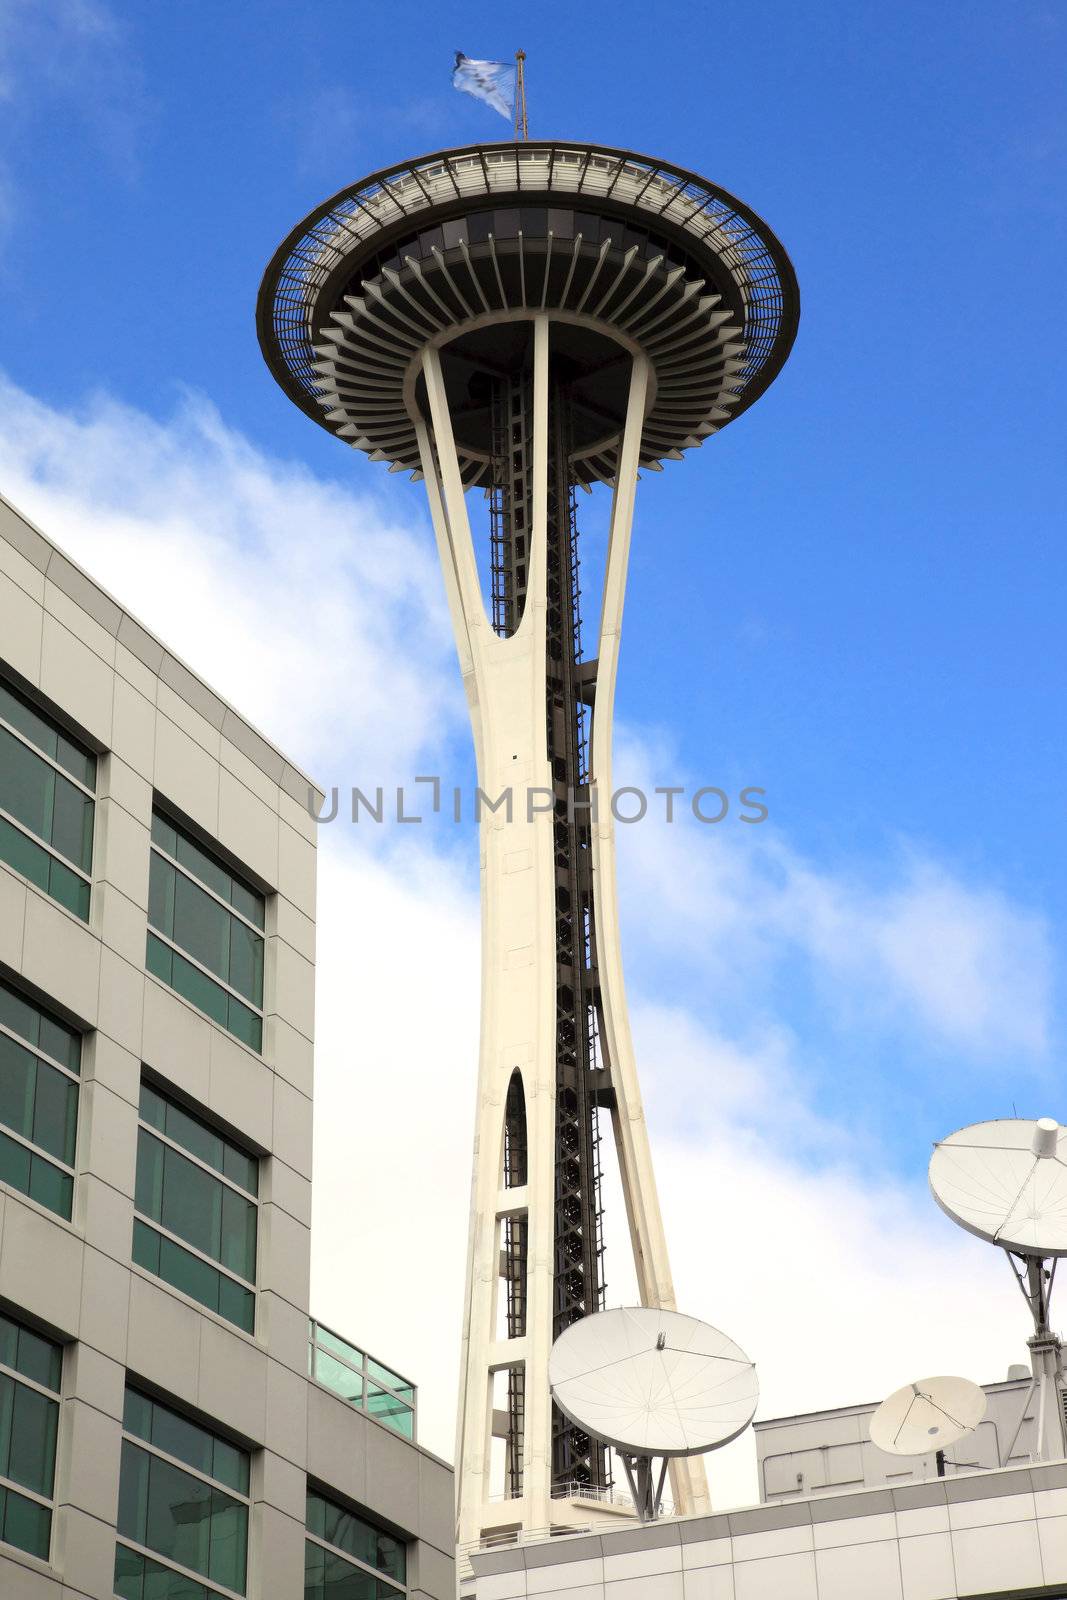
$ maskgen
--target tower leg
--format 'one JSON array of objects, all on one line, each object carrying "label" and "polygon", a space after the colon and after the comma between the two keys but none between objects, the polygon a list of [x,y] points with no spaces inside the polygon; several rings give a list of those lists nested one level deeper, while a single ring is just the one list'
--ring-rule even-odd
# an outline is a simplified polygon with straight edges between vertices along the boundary
[{"label": "tower leg", "polygon": [[[613,500],[602,607],[592,737],[591,779],[597,795],[592,854],[598,968],[602,1001],[602,1022],[615,1092],[613,1126],[641,1303],[659,1309],[677,1309],[638,1079],[625,996],[617,896],[614,819],[611,811],[613,714],[626,579],[633,522],[639,446],[648,382],[648,366],[642,357],[634,357],[626,421]],[[710,1505],[703,1461],[698,1457],[671,1461],[670,1474],[676,1509],[680,1514],[699,1513]]]},{"label": "tower leg", "polygon": [[[422,359],[433,432],[418,424],[422,463],[470,707],[481,789],[488,800],[481,817],[482,939],[482,1007],[477,1120],[457,1445],[459,1540],[466,1543],[493,1526],[547,1527],[550,1516],[550,1407],[546,1367],[552,1334],[555,1080],[554,875],[550,774],[545,731],[545,645],[548,440],[548,317],[534,318],[532,521],[526,605],[520,625],[508,640],[496,637],[485,613],[438,351],[428,346]],[[493,1439],[500,1439],[493,1391],[505,1387],[509,1413],[522,1409],[508,1431],[521,1450],[521,1497],[494,1499],[491,1484]],[[498,1314],[509,1218],[520,1224],[525,1256],[524,1332],[510,1337]],[[504,1137],[509,1091],[516,1076],[523,1104],[527,1143],[526,1183],[509,1185],[504,1167]]]}]

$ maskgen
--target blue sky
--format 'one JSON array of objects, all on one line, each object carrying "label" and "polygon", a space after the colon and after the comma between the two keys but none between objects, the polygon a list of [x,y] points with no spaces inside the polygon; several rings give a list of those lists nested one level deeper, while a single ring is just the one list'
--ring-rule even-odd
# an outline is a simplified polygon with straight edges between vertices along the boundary
[{"label": "blue sky", "polygon": [[[928,1142],[959,1123],[1007,1112],[1062,1115],[1065,767],[1061,735],[1065,681],[1063,420],[1067,13],[1049,3],[805,0],[759,7],[729,1],[655,19],[646,5],[369,7],[305,0],[105,5],[102,0],[0,0],[0,280],[6,445],[0,485],[80,558],[326,782],[354,783],[378,767],[412,774],[431,754],[461,779],[469,772],[467,740],[419,493],[339,445],[290,406],[265,372],[253,333],[258,278],[278,241],[321,198],[379,166],[436,148],[505,136],[506,124],[448,86],[452,53],[528,56],[531,133],[591,138],[684,163],[736,193],[769,221],[794,259],[803,297],[800,336],[786,370],[759,404],[703,450],[640,486],[618,705],[625,769],[656,781],[764,786],[772,816],[762,829],[632,829],[622,843],[624,939],[651,1117],[666,1147],[689,1136],[694,1173],[714,1144],[717,1116],[754,1157],[831,1187],[855,1157],[863,1205],[882,1183],[921,1215]],[[429,831],[416,847],[405,836],[330,842],[323,872],[350,873],[429,930],[454,916],[472,938],[473,838]],[[226,588],[207,603],[158,577],[174,518],[186,518],[177,557],[239,587],[248,562],[263,564],[263,607],[286,602],[268,572],[296,567],[314,633],[288,617],[289,671],[263,670],[250,611],[227,644]],[[390,637],[412,618],[427,618],[416,669],[390,700],[377,681]],[[348,584],[340,616],[360,645],[338,655],[326,595]],[[696,1295],[706,1273],[696,1251],[678,1273]],[[833,1394],[796,1390],[781,1402],[831,1403]],[[931,1209],[930,1236],[962,1252]],[[275,491],[289,524],[247,486]],[[354,559],[336,529],[366,534]]]}]

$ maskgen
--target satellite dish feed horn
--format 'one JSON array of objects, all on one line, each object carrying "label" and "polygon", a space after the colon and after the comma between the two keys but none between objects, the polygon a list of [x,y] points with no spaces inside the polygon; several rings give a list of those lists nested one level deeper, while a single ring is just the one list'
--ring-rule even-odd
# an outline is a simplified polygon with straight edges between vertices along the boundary
[{"label": "satellite dish feed horn", "polygon": [[749,1427],[759,1394],[754,1365],[741,1349],[717,1329],[678,1312],[636,1307],[594,1313],[577,1321],[557,1338],[548,1357],[551,1394],[560,1411],[587,1434],[615,1448],[622,1463],[640,1521],[652,1521],[659,1515],[668,1464],[672,1458],[702,1454],[728,1443]]},{"label": "satellite dish feed horn", "polygon": [[1037,1460],[1058,1459],[1067,1454],[1067,1431],[1063,1403],[1062,1345],[1050,1326],[1050,1303],[1058,1259],[1067,1254],[1067,1130],[1051,1118],[995,1120],[966,1127],[935,1145],[928,1172],[933,1197],[949,1217],[972,1234],[1003,1249],[1033,1318],[1034,1332],[1028,1343],[1031,1353],[1031,1382],[1004,1463],[1010,1459],[1033,1397],[1037,1398],[1037,1437],[1034,1455]]}]

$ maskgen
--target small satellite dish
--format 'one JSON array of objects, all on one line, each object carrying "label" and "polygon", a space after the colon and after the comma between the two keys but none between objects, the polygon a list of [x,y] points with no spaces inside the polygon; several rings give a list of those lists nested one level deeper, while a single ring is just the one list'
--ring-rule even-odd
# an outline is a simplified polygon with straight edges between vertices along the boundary
[{"label": "small satellite dish", "polygon": [[708,1325],[681,1313],[644,1308],[623,1308],[592,1314],[573,1324],[554,1342],[549,1361],[549,1379],[556,1405],[580,1428],[621,1451],[636,1455],[687,1456],[718,1448],[739,1435],[752,1420],[759,1392],[753,1363],[732,1340]]},{"label": "small satellite dish", "polygon": [[935,1200],[951,1219],[978,1237],[1020,1254],[1044,1258],[1067,1255],[1067,1130],[1046,1117],[1035,1121],[1011,1118],[967,1126],[936,1145],[929,1169],[929,1181]]},{"label": "small satellite dish", "polygon": [[870,1438],[878,1448],[892,1455],[915,1456],[944,1451],[975,1430],[985,1415],[987,1403],[985,1394],[975,1383],[960,1377],[938,1376],[903,1386],[883,1401],[870,1419]]}]

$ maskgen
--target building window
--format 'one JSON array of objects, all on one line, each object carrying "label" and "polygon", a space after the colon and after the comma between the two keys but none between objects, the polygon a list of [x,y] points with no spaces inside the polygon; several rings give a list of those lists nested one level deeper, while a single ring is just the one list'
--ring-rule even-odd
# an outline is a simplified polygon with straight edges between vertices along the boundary
[{"label": "building window", "polygon": [[264,896],[244,882],[177,824],[157,809],[153,811],[149,901],[148,970],[257,1052],[262,1046]]},{"label": "building window", "polygon": [[307,1497],[304,1600],[330,1600],[350,1596],[359,1600],[393,1600],[406,1592],[406,1548],[403,1542],[366,1518],[347,1510],[310,1488]]},{"label": "building window", "polygon": [[0,1536],[4,1542],[48,1561],[50,1547],[62,1359],[62,1347],[0,1313]]},{"label": "building window", "polygon": [[71,1218],[78,1109],[81,1035],[0,979],[0,1179],[67,1220]]},{"label": "building window", "polygon": [[148,1083],[141,1084],[133,1248],[133,1261],[250,1333],[254,1330],[257,1230],[258,1159]]},{"label": "building window", "polygon": [[96,757],[4,680],[0,678],[0,858],[83,920],[88,920],[95,803]]},{"label": "building window", "polygon": [[127,1388],[124,1413],[114,1593],[122,1600],[209,1600],[218,1595],[246,1594],[250,1458],[247,1452],[133,1388]]},{"label": "building window", "polygon": [[385,1367],[319,1322],[311,1320],[309,1324],[309,1374],[316,1381],[350,1404],[363,1410],[407,1439],[414,1440],[415,1434],[416,1391],[413,1384]]}]

